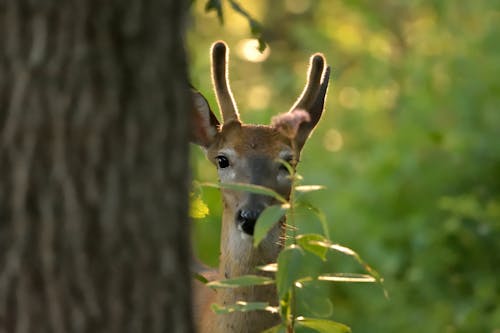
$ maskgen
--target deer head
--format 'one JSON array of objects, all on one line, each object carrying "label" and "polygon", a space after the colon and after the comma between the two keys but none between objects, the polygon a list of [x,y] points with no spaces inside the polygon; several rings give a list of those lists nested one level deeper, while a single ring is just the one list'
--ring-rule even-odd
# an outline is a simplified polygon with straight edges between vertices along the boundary
[{"label": "deer head", "polygon": [[[205,98],[198,92],[193,89],[193,122],[192,141],[205,149],[207,157],[217,168],[220,181],[255,184],[270,188],[287,198],[291,189],[291,181],[287,169],[280,160],[284,160],[294,167],[299,159],[301,150],[310,134],[318,122],[322,114],[329,80],[330,68],[326,66],[324,57],[320,54],[311,56],[307,83],[301,95],[285,117],[270,125],[258,125],[244,124],[241,120],[229,85],[227,72],[228,48],[224,42],[220,41],[213,44],[211,51],[212,77],[218,104],[222,115],[222,122],[218,121]],[[253,235],[255,222],[264,208],[274,203],[272,197],[254,194],[241,191],[223,190],[223,197],[227,219],[231,220],[226,228],[233,228],[245,236]],[[297,132],[290,136],[282,127],[298,125]],[[291,124],[298,120],[293,115],[305,114],[307,119],[301,118],[298,124]]]}]

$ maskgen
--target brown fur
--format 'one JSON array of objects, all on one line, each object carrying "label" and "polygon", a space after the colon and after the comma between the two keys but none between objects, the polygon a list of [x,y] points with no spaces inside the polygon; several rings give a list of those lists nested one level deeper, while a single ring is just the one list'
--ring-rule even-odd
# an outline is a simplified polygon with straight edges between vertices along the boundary
[{"label": "brown fur", "polygon": [[[221,253],[218,273],[211,272],[205,275],[209,279],[219,279],[230,278],[248,274],[269,275],[256,269],[255,267],[275,262],[282,247],[281,241],[284,235],[282,225],[278,224],[270,231],[266,239],[255,249],[250,241],[245,242],[240,240],[240,231],[236,230],[234,220],[237,205],[244,201],[247,193],[238,191],[223,190],[224,210],[221,235]],[[215,315],[210,308],[210,304],[215,303],[222,305],[234,304],[238,301],[268,302],[271,306],[278,306],[278,301],[275,286],[265,286],[231,289],[219,289],[215,292],[199,284],[195,290],[197,301],[197,318],[199,332],[260,332],[279,323],[279,316],[265,311],[239,312],[223,315]],[[237,123],[231,123],[220,131],[207,151],[208,158],[213,161],[218,152],[224,148],[231,148],[240,156],[247,158],[254,156],[263,157],[273,161],[285,147],[290,149],[290,140],[283,136],[276,130],[267,126],[244,125]],[[281,188],[275,185],[274,189],[284,196],[289,196],[289,187]],[[245,178],[238,181],[247,181]]]},{"label": "brown fur", "polygon": [[223,126],[221,132],[215,137],[211,146],[207,151],[207,156],[209,160],[213,161],[219,150],[223,148],[229,148],[234,149],[237,154],[243,156],[255,154],[267,156],[270,158],[275,158],[279,152],[285,147],[290,147],[291,144],[289,139],[280,134],[280,132],[268,126],[242,124],[234,122]]}]

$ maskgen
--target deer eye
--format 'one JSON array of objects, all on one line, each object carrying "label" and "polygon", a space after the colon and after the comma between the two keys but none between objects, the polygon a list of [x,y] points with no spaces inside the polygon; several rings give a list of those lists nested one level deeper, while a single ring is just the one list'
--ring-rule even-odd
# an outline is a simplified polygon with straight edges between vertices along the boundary
[{"label": "deer eye", "polygon": [[226,156],[220,155],[219,155],[215,158],[217,163],[217,164],[219,168],[227,168],[229,165],[229,161]]}]

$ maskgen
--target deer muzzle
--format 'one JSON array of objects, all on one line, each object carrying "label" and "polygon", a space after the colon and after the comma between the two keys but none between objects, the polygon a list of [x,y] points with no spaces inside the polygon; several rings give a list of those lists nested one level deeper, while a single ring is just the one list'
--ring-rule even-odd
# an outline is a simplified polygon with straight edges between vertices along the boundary
[{"label": "deer muzzle", "polygon": [[238,229],[248,235],[253,236],[254,232],[255,224],[263,209],[257,209],[240,209],[236,214],[235,220]]}]

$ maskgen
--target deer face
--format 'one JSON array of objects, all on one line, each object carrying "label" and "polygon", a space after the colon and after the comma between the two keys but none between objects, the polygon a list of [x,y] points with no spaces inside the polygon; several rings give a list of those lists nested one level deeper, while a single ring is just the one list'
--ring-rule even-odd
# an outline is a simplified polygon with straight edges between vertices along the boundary
[{"label": "deer face", "polygon": [[[199,144],[206,150],[207,156],[217,167],[220,181],[224,183],[245,183],[263,186],[272,189],[284,197],[288,198],[291,188],[291,181],[287,169],[280,160],[288,161],[293,167],[307,138],[321,117],[328,84],[330,69],[326,66],[322,55],[316,54],[311,59],[308,82],[301,96],[287,115],[305,114],[308,120],[296,122],[300,117],[283,117],[279,123],[268,126],[262,125],[249,125],[241,123],[228,83],[226,70],[228,53],[226,45],[222,42],[216,42],[212,49],[212,75],[218,102],[224,121],[222,126],[211,110],[205,98],[198,92],[193,90],[193,121],[192,142]],[[224,189],[223,194],[225,209],[234,213],[234,226],[245,235],[253,235],[255,223],[263,209],[275,203],[272,197],[239,191]],[[295,127],[295,131],[283,131],[283,128]]]},{"label": "deer face", "polygon": [[[288,170],[280,160],[288,161],[291,165],[295,159],[296,152],[293,151],[290,139],[281,134],[277,129],[267,126],[244,125],[234,122],[224,127],[216,136],[213,143],[207,150],[207,156],[216,166],[218,170],[219,180],[224,183],[245,183],[263,186],[272,189],[284,197],[288,197],[291,189],[291,181]],[[265,207],[276,203],[273,197],[245,192],[224,189],[223,195],[226,206],[231,207],[234,212],[234,218],[235,226],[242,232],[248,235],[253,235],[255,222]]]}]

